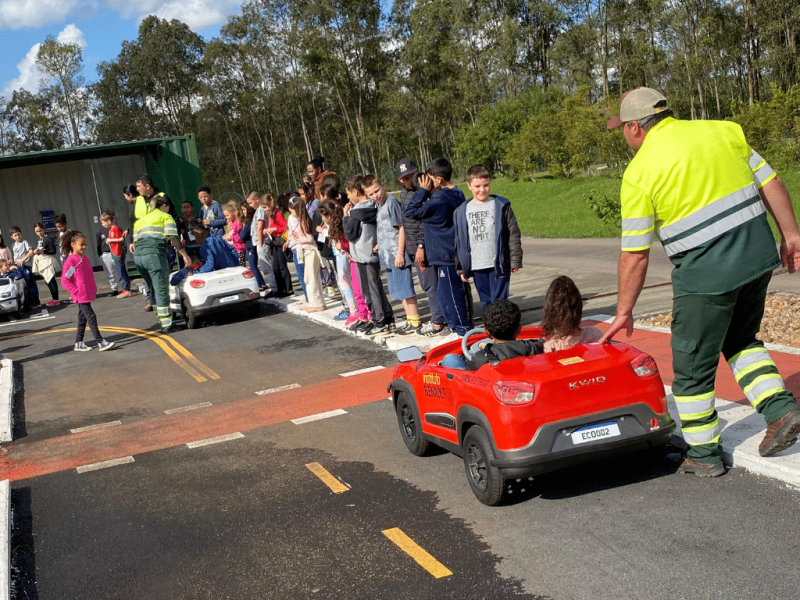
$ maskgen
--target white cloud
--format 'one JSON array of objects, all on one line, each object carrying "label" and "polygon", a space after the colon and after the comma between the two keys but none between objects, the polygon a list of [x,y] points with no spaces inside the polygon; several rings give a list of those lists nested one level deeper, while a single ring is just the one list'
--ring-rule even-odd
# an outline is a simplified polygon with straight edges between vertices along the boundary
[{"label": "white cloud", "polygon": [[89,4],[95,3],[84,0],[0,0],[0,29],[19,29],[27,27],[40,27],[63,21],[77,9],[85,10]]},{"label": "white cloud", "polygon": [[129,0],[107,0],[107,5],[111,8],[117,10],[123,18],[135,17],[139,21],[149,15],[155,15],[162,19],[176,19],[187,24],[191,29],[198,31],[208,27],[221,25],[225,23],[228,16],[238,11],[242,4],[242,0],[140,0],[136,3]]},{"label": "white cloud", "polygon": [[83,48],[87,46],[86,38],[83,32],[73,23],[66,26],[57,36],[57,41],[63,44],[69,43],[70,44],[76,44]]},{"label": "white cloud", "polygon": [[[43,75],[35,63],[36,57],[41,44],[37,43],[30,49],[26,55],[17,65],[19,76],[12,80],[5,88],[1,94],[9,100],[14,90],[24,89],[33,92],[37,92],[39,85],[39,81]],[[78,27],[73,24],[68,24],[56,37],[57,41],[64,43],[74,43],[86,48],[87,43],[84,34]]]}]

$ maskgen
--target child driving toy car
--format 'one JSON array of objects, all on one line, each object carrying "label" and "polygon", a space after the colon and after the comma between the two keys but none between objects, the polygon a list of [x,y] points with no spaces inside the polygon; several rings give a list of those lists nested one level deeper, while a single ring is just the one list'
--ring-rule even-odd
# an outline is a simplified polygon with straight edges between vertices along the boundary
[{"label": "child driving toy car", "polygon": [[536,355],[544,352],[544,345],[541,339],[530,339],[520,340],[516,339],[521,330],[521,313],[519,307],[509,300],[501,299],[490,304],[484,312],[483,316],[485,333],[491,338],[492,342],[480,342],[479,347],[470,360],[465,362],[461,356],[453,354],[445,356],[440,365],[445,367],[466,370],[476,370],[486,363],[494,363],[513,358]]},{"label": "child driving toy car", "polygon": [[580,327],[582,316],[582,299],[576,284],[568,276],[560,276],[551,282],[546,295],[542,325],[543,335],[541,339],[516,340],[521,328],[521,314],[517,305],[507,300],[497,300],[488,306],[484,312],[484,331],[493,341],[479,343],[479,349],[470,360],[465,362],[461,356],[452,354],[445,356],[441,364],[450,368],[475,370],[487,362],[494,363],[507,359],[567,349],[579,344],[597,342],[602,336],[602,332],[594,327]]}]

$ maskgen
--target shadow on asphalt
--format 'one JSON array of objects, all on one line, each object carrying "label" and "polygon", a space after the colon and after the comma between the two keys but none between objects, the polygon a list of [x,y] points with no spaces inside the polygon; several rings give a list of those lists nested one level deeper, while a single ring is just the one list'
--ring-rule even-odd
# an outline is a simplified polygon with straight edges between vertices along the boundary
[{"label": "shadow on asphalt", "polygon": [[30,486],[11,490],[11,503],[13,510],[11,544],[11,568],[12,572],[11,583],[11,597],[20,600],[38,600],[39,596],[36,581],[36,559],[33,534],[33,521],[31,497],[32,493]]},{"label": "shadow on asphalt", "polygon": [[559,500],[576,497],[639,483],[671,475],[674,472],[665,465],[664,458],[667,453],[677,451],[672,446],[665,446],[597,461],[548,473],[532,478],[510,481],[506,505],[516,505],[537,497],[547,500]]},{"label": "shadow on asphalt", "polygon": [[24,366],[15,360],[13,372],[14,383],[13,406],[13,416],[12,441],[27,436],[25,402],[25,389]]}]

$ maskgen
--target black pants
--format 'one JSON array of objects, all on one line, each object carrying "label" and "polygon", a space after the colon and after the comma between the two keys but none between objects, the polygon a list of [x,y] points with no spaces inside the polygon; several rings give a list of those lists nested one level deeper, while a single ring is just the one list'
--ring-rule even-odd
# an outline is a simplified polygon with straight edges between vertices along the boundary
[{"label": "black pants", "polygon": [[394,322],[393,311],[383,286],[380,275],[380,264],[377,262],[369,263],[357,263],[359,277],[362,293],[373,318],[373,322],[377,325],[387,325]]},{"label": "black pants", "polygon": [[103,339],[99,331],[97,324],[96,316],[92,308],[90,303],[80,303],[78,306],[79,311],[76,340],[76,343],[83,341],[87,323],[96,340],[99,342]]},{"label": "black pants", "polygon": [[59,297],[58,285],[56,277],[53,277],[50,281],[46,283],[52,297],[52,299],[58,301]]},{"label": "black pants", "polygon": [[272,250],[272,267],[277,285],[277,295],[293,294],[293,289],[291,275],[288,269],[286,255],[280,246],[275,246]]}]

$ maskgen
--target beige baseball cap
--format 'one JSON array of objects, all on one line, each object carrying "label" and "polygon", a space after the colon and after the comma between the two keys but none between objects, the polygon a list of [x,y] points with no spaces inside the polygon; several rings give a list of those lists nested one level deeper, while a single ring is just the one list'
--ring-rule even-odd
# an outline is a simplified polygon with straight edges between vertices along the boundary
[{"label": "beige baseball cap", "polygon": [[666,98],[658,91],[650,88],[640,87],[626,92],[621,96],[620,112],[619,116],[615,116],[607,122],[607,129],[611,130],[619,126],[625,122],[637,120],[662,112],[667,109]]}]

